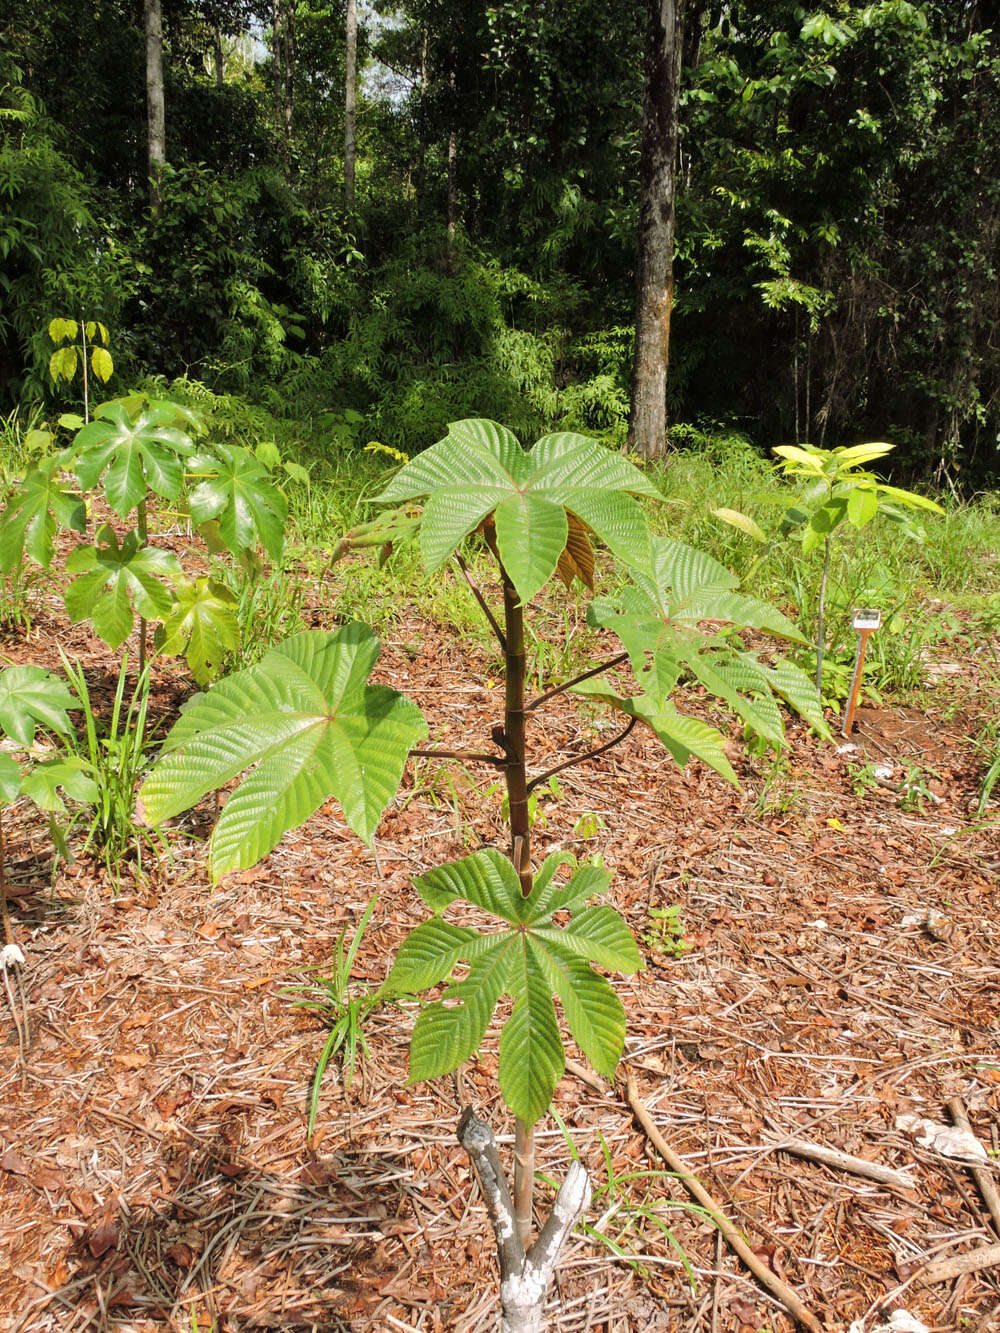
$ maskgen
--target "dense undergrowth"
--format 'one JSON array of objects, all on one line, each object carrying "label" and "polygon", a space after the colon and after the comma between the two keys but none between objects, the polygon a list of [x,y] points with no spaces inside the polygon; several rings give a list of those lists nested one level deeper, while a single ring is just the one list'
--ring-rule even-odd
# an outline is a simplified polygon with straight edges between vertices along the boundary
[{"label": "dense undergrowth", "polygon": [[[486,622],[450,575],[428,577],[410,543],[385,553],[382,562],[329,563],[336,538],[371,516],[370,502],[400,463],[399,445],[414,441],[377,431],[380,416],[329,410],[293,415],[291,401],[275,393],[269,407],[237,393],[214,393],[198,380],[149,381],[150,390],[197,410],[205,420],[208,438],[254,450],[271,443],[309,469],[309,485],[288,487],[289,519],[283,555],[234,587],[245,635],[237,661],[254,660],[276,641],[304,625],[318,598],[340,620],[363,618],[384,632],[417,605],[432,619],[489,644]],[[1000,622],[997,569],[1000,540],[1000,499],[989,491],[960,500],[952,492],[940,497],[945,515],[838,530],[830,572],[827,701],[834,705],[845,694],[856,640],[850,626],[851,607],[867,603],[882,608],[885,628],[874,637],[865,675],[865,691],[877,698],[909,697],[927,684],[926,663],[938,645],[959,637],[980,652],[989,667],[989,646]],[[790,491],[765,452],[723,423],[673,426],[673,451],[665,462],[644,464],[665,498],[655,518],[663,531],[703,549],[735,572],[760,597],[774,601],[805,627],[815,623],[821,561],[817,552],[806,559],[797,543],[779,540],[778,527]],[[583,602],[573,593],[548,608],[562,639],[571,620],[574,627],[556,661],[542,638],[534,645],[547,671],[572,670],[574,652],[583,661],[592,632],[583,622]],[[45,423],[38,408],[28,415],[10,414],[0,436],[0,480],[7,491],[20,476],[34,446],[32,432]],[[2,613],[10,623],[38,592],[38,574],[21,570],[6,578]],[[723,507],[751,514],[774,543],[763,548],[711,512]],[[550,411],[548,425],[567,428],[584,423]],[[598,436],[611,445],[621,437],[617,423]]]}]

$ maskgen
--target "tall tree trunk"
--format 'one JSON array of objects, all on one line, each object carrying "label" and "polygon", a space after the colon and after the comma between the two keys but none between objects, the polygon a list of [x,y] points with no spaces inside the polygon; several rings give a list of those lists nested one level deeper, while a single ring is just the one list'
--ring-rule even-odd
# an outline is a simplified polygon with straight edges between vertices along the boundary
[{"label": "tall tree trunk", "polygon": [[357,0],[347,0],[346,17],[345,75],[344,169],[344,187],[345,207],[353,210],[355,199],[356,127],[357,72]]},{"label": "tall tree trunk", "polygon": [[295,46],[294,19],[295,13],[295,0],[285,0],[284,6],[283,25],[284,105],[284,127],[286,139],[291,144],[293,121]]},{"label": "tall tree trunk", "polygon": [[294,46],[293,5],[291,0],[272,0],[271,44],[272,54],[272,89],[276,121],[283,135],[285,157],[287,162],[291,143],[292,125]]},{"label": "tall tree trunk", "polygon": [[647,0],[647,24],[641,167],[639,247],[636,308],[635,360],[628,443],[630,448],[646,457],[660,457],[666,452],[666,394],[670,325],[673,295],[673,263],[679,84],[682,52],[684,0]]},{"label": "tall tree trunk", "polygon": [[429,43],[429,33],[426,24],[422,31],[420,73],[420,96],[417,121],[418,133],[418,152],[416,176],[416,200],[418,212],[422,211],[426,189],[426,155],[427,143],[426,120],[426,99],[428,91],[429,77],[428,49]]},{"label": "tall tree trunk", "polygon": [[161,171],[165,163],[165,111],[163,69],[162,10],[160,0],[144,0],[144,28],[146,51],[146,84],[148,127],[148,172],[150,184],[150,203],[154,215],[159,213],[162,201]]},{"label": "tall tree trunk", "polygon": [[451,107],[452,127],[449,132],[447,147],[447,255],[449,270],[453,264],[457,219],[457,132],[455,126],[456,109],[454,96],[456,83],[455,73],[453,68],[449,75],[449,86],[451,93]]},{"label": "tall tree trunk", "polygon": [[215,70],[215,82],[217,87],[223,87],[225,74],[225,59],[221,29],[217,23],[212,29]]}]

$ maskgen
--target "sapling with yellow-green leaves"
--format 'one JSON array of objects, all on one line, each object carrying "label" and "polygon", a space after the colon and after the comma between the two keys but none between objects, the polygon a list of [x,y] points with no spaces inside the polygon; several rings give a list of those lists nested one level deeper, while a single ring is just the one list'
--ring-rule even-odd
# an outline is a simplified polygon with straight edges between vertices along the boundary
[{"label": "sapling with yellow-green leaves", "polygon": [[908,520],[913,510],[942,514],[941,506],[927,497],[880,481],[865,466],[890,453],[894,446],[885,442],[871,442],[854,446],[825,449],[810,444],[775,446],[779,472],[806,484],[798,494],[786,497],[777,535],[771,539],[751,516],[725,507],[712,510],[715,515],[766,548],[754,568],[774,549],[789,539],[799,539],[803,556],[808,557],[822,545],[824,554],[819,586],[815,650],[816,662],[815,673],[816,689],[821,692],[826,641],[826,608],[834,534],[845,523],[860,531],[879,515],[902,525],[910,537],[919,538],[922,532]]},{"label": "sapling with yellow-green leaves", "polygon": [[[718,729],[677,707],[672,697],[682,678],[694,681],[735,713],[749,730],[780,747],[783,737],[782,701],[827,735],[818,696],[803,672],[780,656],[746,648],[739,627],[792,643],[805,642],[796,627],[776,609],[740,591],[736,577],[704,553],[651,530],[647,514],[661,498],[653,481],[624,457],[579,434],[550,434],[526,451],[506,428],[488,420],[454,422],[444,439],[404,465],[377,498],[384,515],[344,538],[339,551],[414,539],[430,572],[455,562],[497,640],[505,671],[505,698],[487,749],[454,752],[420,746],[428,730],[419,709],[393,689],[368,683],[379,650],[371,630],[360,624],[294,635],[256,665],[218,682],[183,711],[143,789],[146,814],[158,824],[240,777],[222,811],[209,845],[212,877],[254,864],[332,796],[340,802],[348,825],[369,843],[411,757],[432,755],[499,770],[506,785],[509,839],[506,849],[486,848],[418,876],[414,886],[432,915],[403,941],[382,989],[383,998],[446,987],[416,1018],[410,1048],[411,1082],[447,1075],[476,1054],[502,996],[513,1001],[499,1044],[499,1092],[516,1120],[513,1193],[507,1184],[489,1126],[467,1109],[458,1131],[480,1180],[499,1247],[503,1327],[511,1333],[540,1328],[545,1297],[561,1245],[587,1206],[591,1188],[581,1164],[573,1163],[541,1234],[531,1243],[535,1125],[548,1109],[566,1061],[555,997],[573,1041],[601,1075],[611,1078],[624,1049],[626,1013],[604,972],[630,973],[640,966],[640,954],[625,922],[607,901],[611,875],[559,852],[535,866],[531,848],[530,797],[557,772],[600,756],[624,740],[638,723],[653,731],[680,766],[697,757],[729,782],[737,781]],[[591,601],[588,619],[619,636],[623,649],[529,698],[527,615],[554,576],[593,589],[597,555],[612,557],[631,579],[618,595]],[[536,712],[571,690],[622,714],[623,726],[612,739],[541,772],[530,766],[529,734]],[[500,576],[501,605],[495,608],[474,578],[463,551],[469,541],[484,545]],[[489,929],[467,924],[491,916]]]}]

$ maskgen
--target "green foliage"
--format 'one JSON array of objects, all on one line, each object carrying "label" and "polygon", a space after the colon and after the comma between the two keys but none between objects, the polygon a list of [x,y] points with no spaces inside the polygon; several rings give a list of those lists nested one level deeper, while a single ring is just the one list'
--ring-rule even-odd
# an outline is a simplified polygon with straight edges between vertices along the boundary
[{"label": "green foliage", "polygon": [[802,672],[785,658],[769,662],[745,648],[737,635],[702,631],[703,622],[738,625],[794,642],[803,642],[799,630],[771,605],[738,593],[739,579],[704,553],[668,538],[654,538],[648,571],[633,571],[633,581],[618,597],[595,599],[587,613],[591,624],[615,631],[628,652],[641,693],[623,699],[605,682],[585,682],[577,690],[606,702],[651,727],[681,767],[694,754],[731,782],[737,781],[724,749],[724,738],[715,728],[678,712],[670,697],[684,671],[712,695],[724,702],[752,732],[779,748],[783,742],[784,726],[775,695],[801,714],[820,735],[829,735],[815,692]]},{"label": "green foliage", "polygon": [[297,1006],[313,1010],[331,1027],[318,1060],[311,1088],[307,1129],[307,1138],[312,1136],[318,1112],[322,1081],[331,1060],[341,1053],[345,1089],[350,1089],[358,1055],[368,1056],[369,1051],[363,1028],[364,1019],[378,1000],[368,987],[351,989],[351,973],[357,953],[377,902],[377,896],[372,896],[346,947],[347,927],[342,928],[334,950],[332,970],[324,975],[320,969],[314,982],[293,988],[286,992]]},{"label": "green foliage", "polygon": [[259,543],[274,560],[280,556],[284,541],[287,500],[271,480],[268,468],[247,450],[235,445],[219,444],[210,452],[192,458],[190,465],[193,472],[203,478],[193,487],[189,499],[190,514],[193,522],[203,529],[211,523],[211,533],[233,554],[251,550]]},{"label": "green foliage", "polygon": [[93,421],[78,432],[73,445],[77,480],[84,491],[94,490],[100,480],[107,503],[119,517],[124,518],[146,501],[149,491],[171,501],[178,499],[184,477],[184,463],[195,452],[191,436],[177,426],[180,411],[175,404],[137,400],[113,400],[96,408]]},{"label": "green foliage", "polygon": [[247,774],[227,801],[211,841],[212,875],[252,865],[275,846],[285,831],[302,823],[330,797],[338,799],[350,827],[369,843],[382,814],[397,789],[410,748],[427,730],[418,708],[389,687],[366,684],[380,649],[368,627],[352,624],[334,633],[316,631],[299,634],[268,653],[260,663],[222,681],[192,703],[168,734],[158,766],[142,788],[147,815],[154,825],[178,813],[241,773]]},{"label": "green foliage", "polygon": [[[107,383],[114,371],[113,361],[106,345],[109,340],[107,327],[99,321],[89,321],[78,323],[74,320],[56,317],[49,322],[48,333],[50,340],[57,345],[49,360],[49,374],[54,382],[64,381],[68,384],[73,380],[78,368],[85,374],[87,366],[87,347],[90,346],[90,370],[101,383]],[[70,345],[60,346],[68,340]]]},{"label": "green foliage", "polygon": [[[565,1064],[552,995],[558,995],[573,1039],[598,1071],[610,1078],[620,1057],[625,1033],[625,1012],[608,981],[593,970],[591,964],[630,973],[641,965],[630,930],[610,906],[588,906],[588,902],[607,888],[611,875],[590,865],[578,868],[564,884],[553,878],[566,857],[554,853],[539,868],[531,895],[525,899],[511,862],[490,848],[430,872],[415,880],[416,888],[435,916],[412,931],[400,948],[384,988],[387,995],[424,990],[449,978],[459,962],[467,965],[467,975],[450,983],[441,999],[421,1009],[411,1041],[411,1081],[450,1073],[477,1051],[496,1005],[505,993],[515,1002],[500,1040],[500,1085],[505,1101],[523,1122],[531,1126],[547,1109]],[[443,920],[446,910],[459,900],[497,917],[507,928],[488,934]],[[570,919],[561,926],[554,922],[555,913],[566,913]]]},{"label": "green foliage", "polygon": [[139,674],[126,703],[128,684],[128,658],[125,654],[120,665],[110,715],[105,725],[99,720],[82,666],[64,661],[64,667],[83,718],[82,735],[72,731],[66,739],[67,761],[80,769],[92,793],[86,802],[95,808],[87,831],[84,851],[93,846],[100,854],[107,870],[117,884],[123,860],[134,858],[141,874],[145,850],[160,856],[169,854],[161,836],[138,821],[136,814],[136,795],[138,785],[149,765],[151,740],[147,725],[150,684],[148,667]]},{"label": "green foliage", "polygon": [[56,454],[44,459],[26,473],[19,490],[12,496],[0,520],[0,569],[5,575],[19,565],[25,555],[47,570],[51,564],[54,552],[54,538],[58,525],[82,533],[86,528],[86,511],[84,502],[61,483],[57,476],[67,460],[65,454]]},{"label": "green foliage", "polygon": [[591,439],[570,433],[545,436],[526,454],[510,431],[492,422],[474,420],[452,423],[447,437],[405,466],[375,501],[393,504],[426,497],[420,532],[421,551],[428,570],[438,569],[470,532],[492,517],[499,557],[523,600],[528,601],[546,584],[568,551],[567,583],[575,573],[589,583],[592,565],[587,531],[591,531],[626,563],[644,563],[649,553],[648,528],[635,496],[659,497],[656,487],[631,463],[608,452]]},{"label": "green foliage", "polygon": [[50,835],[58,850],[67,855],[64,835],[55,818],[66,811],[65,798],[84,805],[92,804],[97,798],[97,788],[86,766],[73,752],[73,729],[68,714],[78,702],[62,681],[40,667],[24,665],[9,667],[0,674],[0,730],[23,751],[34,747],[38,730],[45,731],[56,748],[45,757],[31,756],[27,764],[22,766],[9,751],[0,753],[0,802],[8,805],[23,795],[49,816]]},{"label": "green foliage", "polygon": [[649,926],[643,937],[644,942],[655,954],[668,954],[674,958],[680,958],[694,946],[685,938],[685,928],[681,917],[682,909],[681,904],[673,904],[667,908],[648,908]]},{"label": "green foliage", "polygon": [[75,707],[75,700],[63,683],[42,668],[31,665],[7,667],[0,675],[0,729],[22,748],[33,745],[37,727],[61,735],[69,735],[73,729],[66,711]]},{"label": "green foliage", "polygon": [[[816,688],[822,688],[826,634],[825,617],[834,534],[844,525],[860,531],[879,516],[895,522],[906,536],[917,542],[924,541],[923,529],[911,521],[908,510],[944,514],[940,505],[924,496],[880,481],[865,466],[891,452],[894,446],[883,441],[827,450],[813,445],[774,447],[781,475],[806,483],[798,495],[776,497],[783,511],[777,533],[771,540],[756,522],[743,513],[727,508],[713,508],[712,513],[765,547],[762,559],[784,541],[798,540],[804,557],[812,555],[820,545],[824,547],[824,562],[818,582],[818,605],[815,644]],[[844,611],[849,610],[849,599],[860,597],[863,585],[859,579],[853,588],[843,589]]]},{"label": "green foliage", "polygon": [[173,553],[142,545],[137,532],[129,532],[120,544],[114,530],[108,525],[102,525],[97,534],[99,545],[80,545],[67,557],[65,569],[68,574],[75,576],[66,590],[64,601],[72,622],[90,620],[96,633],[114,650],[118,649],[133,631],[136,615],[147,621],[162,620],[170,615],[175,602],[174,594],[161,582],[164,578],[175,580],[180,577],[180,565]]},{"label": "green foliage", "polygon": [[[777,700],[785,700],[823,734],[827,732],[815,692],[794,665],[749,652],[728,624],[800,643],[801,634],[779,611],[738,591],[738,579],[709,557],[675,540],[651,537],[641,500],[659,504],[661,491],[639,468],[588,438],[569,433],[548,435],[526,452],[508,429],[477,418],[452,424],[445,439],[403,466],[376,499],[400,507],[352,530],[333,552],[416,542],[431,574],[477,532],[501,565],[506,631],[488,617],[501,640],[508,680],[505,728],[526,709],[509,701],[526,687],[524,607],[555,575],[591,586],[596,566],[592,536],[621,558],[634,580],[619,596],[592,603],[591,623],[618,632],[632,661],[640,693],[622,699],[607,683],[580,682],[580,688],[649,723],[681,765],[695,754],[735,781],[719,732],[699,719],[680,715],[670,697],[683,672],[734,711],[750,729],[779,747],[784,731]],[[601,1072],[612,1072],[624,1037],[624,1014],[609,985],[588,964],[620,969],[638,964],[633,941],[611,909],[584,905],[609,882],[599,866],[582,867],[562,889],[553,882],[560,858],[549,858],[534,879],[491,850],[421,877],[417,888],[438,916],[412,934],[398,956],[385,992],[420,990],[446,980],[460,961],[470,970],[417,1020],[411,1051],[412,1077],[430,1077],[454,1068],[476,1051],[499,997],[508,993],[516,1003],[501,1040],[501,1091],[519,1118],[530,1124],[545,1110],[564,1063],[552,996],[558,994],[573,1038]],[[396,788],[412,745],[426,731],[418,710],[392,691],[364,685],[378,649],[368,628],[352,624],[334,634],[301,633],[193,702],[173,729],[143,793],[150,820],[159,824],[240,774],[247,774],[225,805],[211,842],[213,875],[254,863],[331,795],[338,797],[350,825],[368,841]],[[528,839],[543,776],[516,789],[511,774],[524,771],[526,754],[506,740],[507,817],[522,840]],[[442,913],[457,898],[491,911],[511,928],[492,935],[443,921]],[[556,926],[552,914],[570,912],[570,923]]]},{"label": "green foliage", "polygon": [[241,642],[240,627],[236,612],[238,600],[225,585],[210,577],[199,577],[193,580],[177,576],[175,580],[174,598],[163,614],[162,624],[158,626],[154,639],[156,650],[168,656],[184,656],[193,678],[201,688],[205,688],[218,673],[227,654],[236,652]]}]

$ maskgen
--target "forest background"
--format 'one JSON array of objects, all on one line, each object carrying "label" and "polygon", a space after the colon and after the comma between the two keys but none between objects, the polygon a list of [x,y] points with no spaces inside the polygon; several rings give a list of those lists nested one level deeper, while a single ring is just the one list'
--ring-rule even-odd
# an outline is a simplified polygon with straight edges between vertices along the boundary
[{"label": "forest background", "polygon": [[[504,421],[524,439],[551,427],[579,429],[619,444],[626,438],[632,365],[647,5],[640,3],[406,0],[398,4],[285,0],[162,0],[19,0],[1,0],[0,30],[0,390],[12,406],[52,398],[47,327],[54,316],[101,321],[110,331],[117,391],[143,374],[197,380],[353,445],[375,437],[410,453],[439,439],[449,421],[474,414]],[[675,295],[668,402],[670,422],[725,423],[765,446],[793,439],[829,445],[875,438],[894,442],[896,474],[976,486],[996,475],[1000,432],[997,261],[1000,214],[1000,63],[993,3],[743,4],[685,5],[676,210]],[[152,21],[161,22],[165,124],[151,201],[147,53]],[[354,16],[358,19],[356,106],[345,59]]]}]

